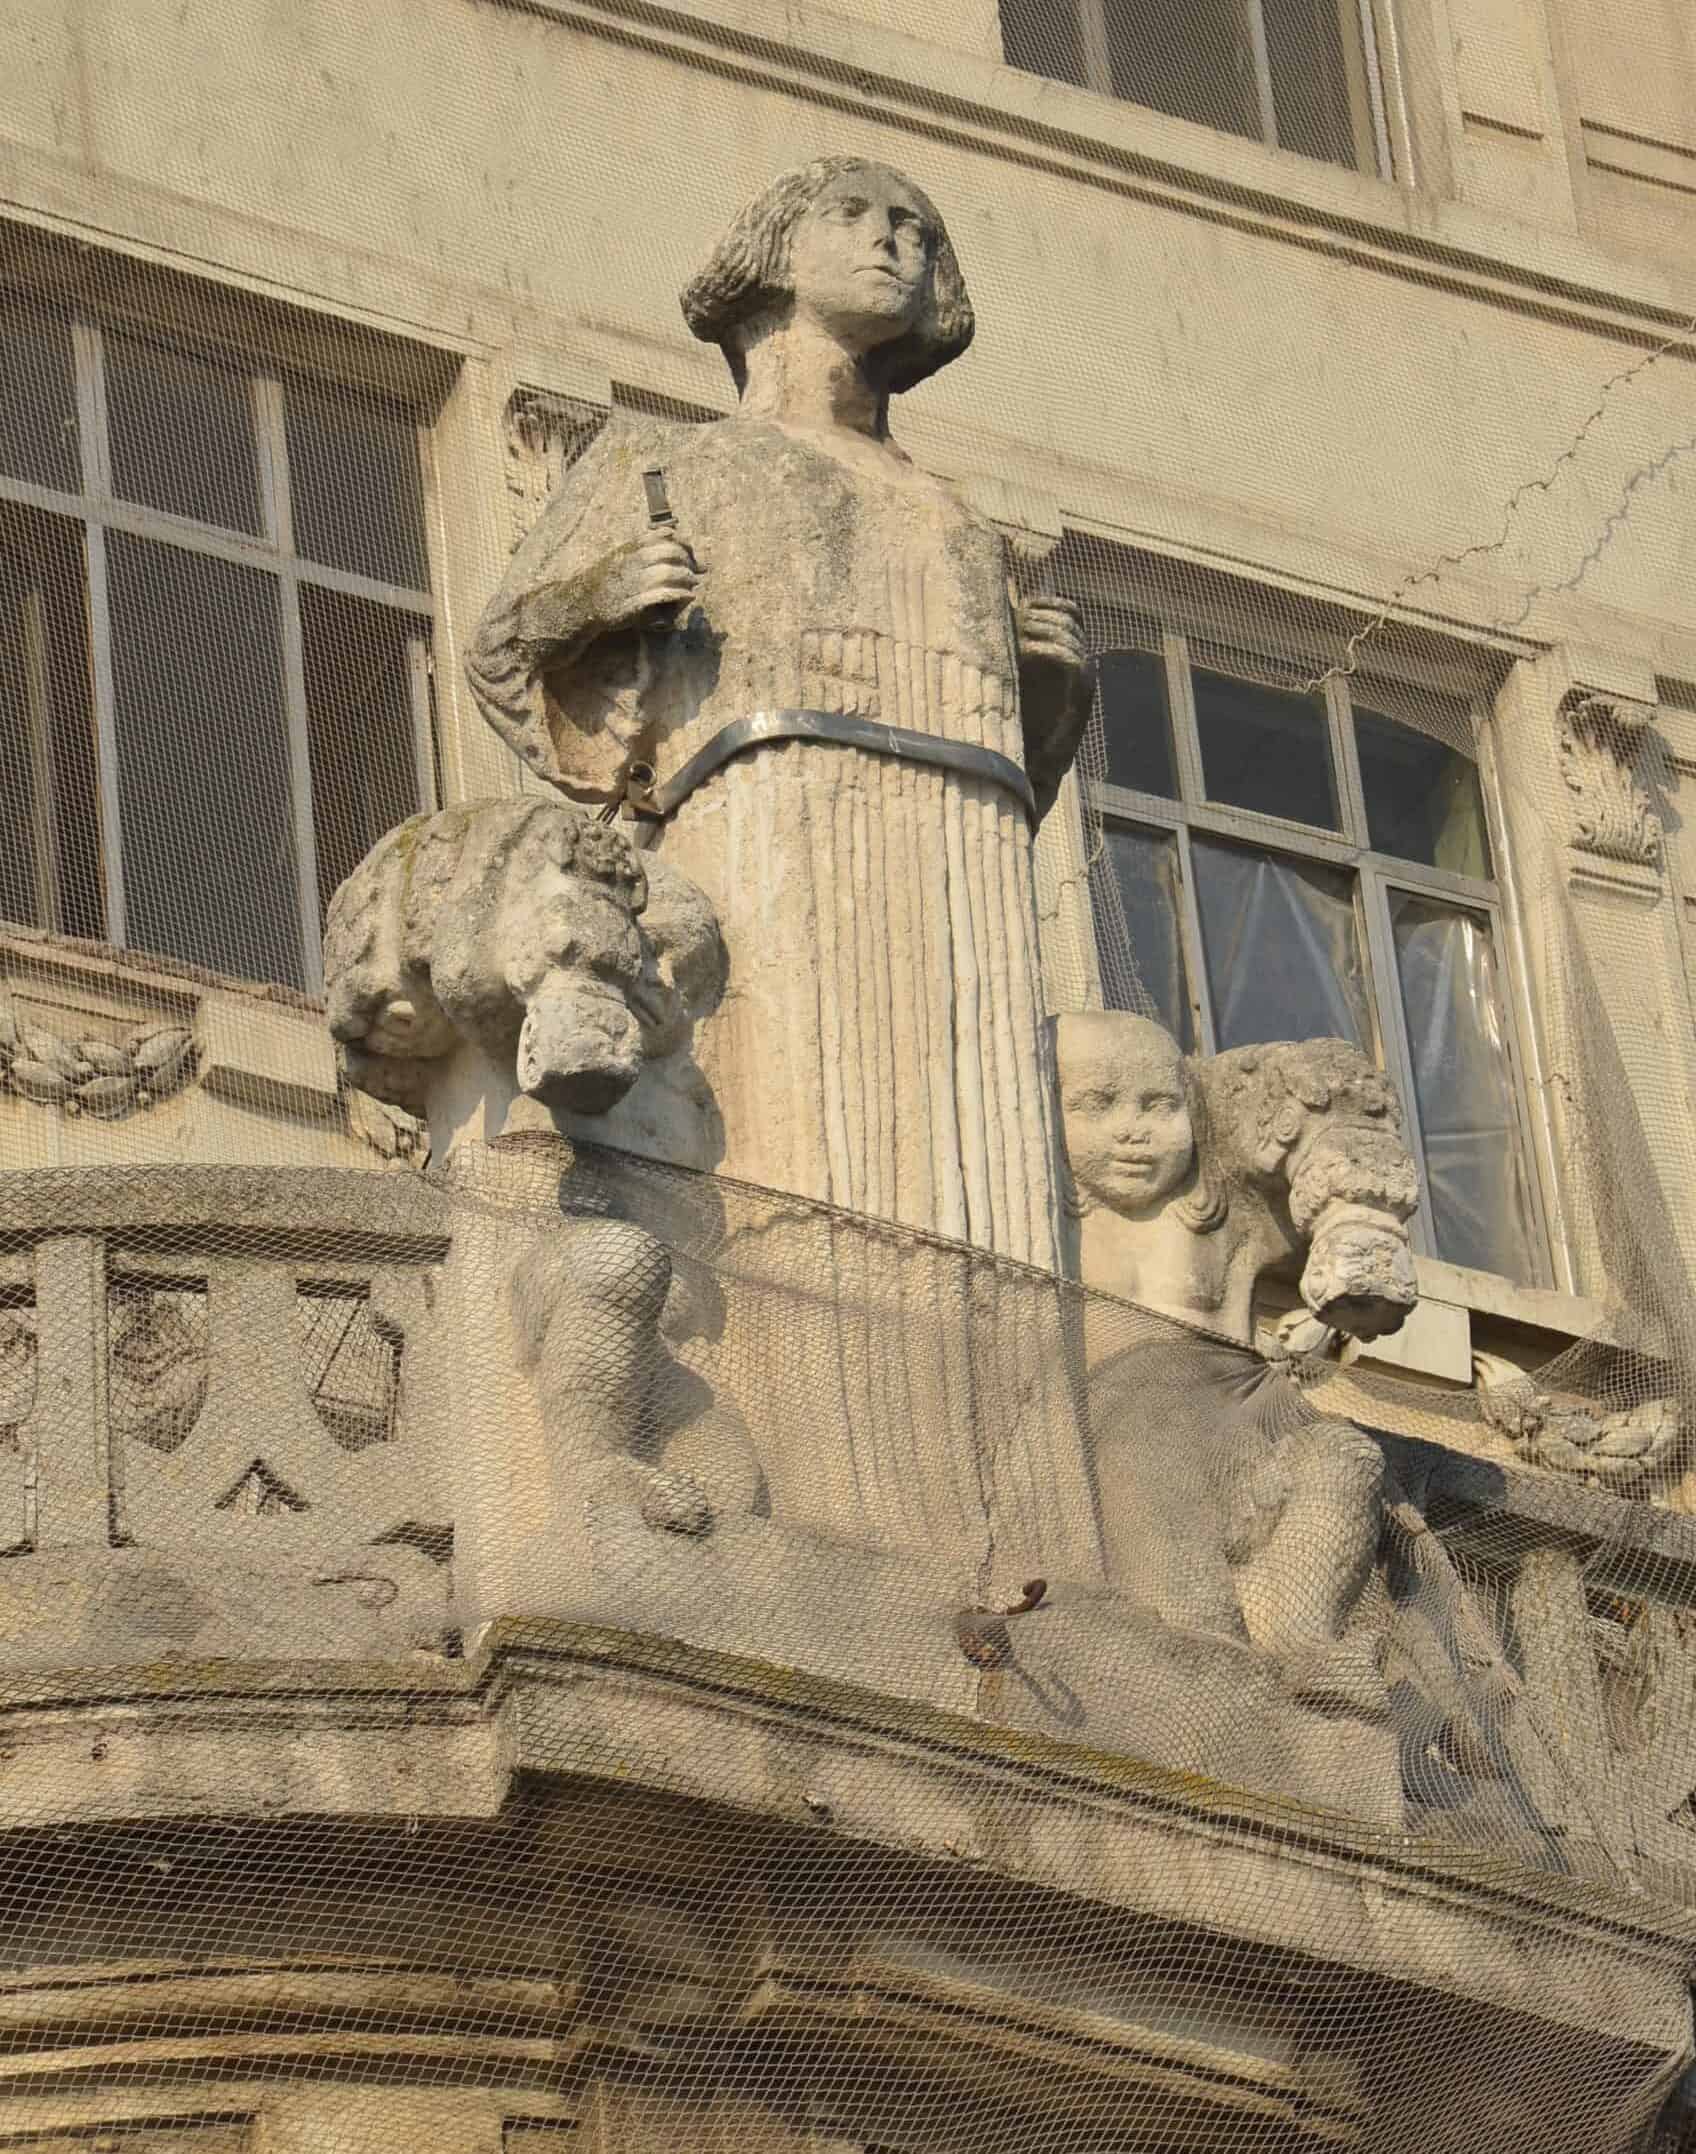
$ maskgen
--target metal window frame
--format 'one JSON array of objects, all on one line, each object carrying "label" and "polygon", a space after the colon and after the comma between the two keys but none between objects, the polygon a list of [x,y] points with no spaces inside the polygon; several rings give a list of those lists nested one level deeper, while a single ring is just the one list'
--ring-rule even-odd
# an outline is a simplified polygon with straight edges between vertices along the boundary
[{"label": "metal window frame", "polygon": [[[287,737],[302,979],[309,994],[322,992],[322,950],[318,918],[316,825],[313,806],[300,591],[303,584],[326,588],[414,618],[407,642],[416,789],[420,808],[438,806],[434,710],[429,681],[431,640],[440,628],[440,598],[425,530],[432,588],[417,591],[311,561],[294,551],[282,375],[256,355],[237,355],[251,399],[259,461],[262,532],[243,534],[115,496],[112,485],[104,332],[98,319],[74,309],[56,309],[71,332],[76,390],[81,488],[73,494],[0,473],[0,498],[78,522],[83,535],[106,937],[117,947],[127,947],[128,930],[107,541],[112,532],[135,536],[270,574],[278,581],[283,700]],[[421,421],[416,429],[425,499],[433,481],[430,428]]]},{"label": "metal window frame", "polygon": [[1406,872],[1406,864],[1368,855],[1362,862],[1360,882],[1394,1008],[1398,1069],[1396,1073],[1420,1179],[1421,1209],[1416,1224],[1415,1245],[1425,1254],[1439,1258],[1431,1225],[1433,1219],[1422,1116],[1419,1105],[1390,908],[1393,894],[1446,898],[1453,913],[1468,913],[1484,921],[1497,969],[1510,1094],[1514,1102],[1520,1140],[1520,1176],[1528,1207],[1527,1229],[1538,1277],[1518,1283],[1541,1286],[1553,1285],[1552,1242],[1542,1191],[1515,1013],[1504,912],[1499,896],[1482,899],[1438,888]]},{"label": "metal window frame", "polygon": [[1502,984],[1503,1041],[1519,1127],[1522,1177],[1527,1194],[1536,1278],[1520,1284],[1550,1284],[1560,1260],[1543,1151],[1527,1097],[1527,1058],[1517,972],[1517,945],[1509,931],[1499,882],[1503,838],[1487,784],[1480,785],[1496,878],[1480,879],[1378,853],[1371,848],[1348,684],[1331,676],[1322,690],[1340,832],[1206,801],[1192,678],[1198,639],[1164,626],[1159,633],[1177,798],[1150,794],[1095,780],[1090,797],[1106,823],[1167,832],[1177,841],[1181,909],[1179,930],[1199,1052],[1218,1052],[1193,863],[1192,835],[1210,836],[1343,869],[1352,875],[1360,945],[1379,1058],[1402,1098],[1423,1201],[1412,1228],[1417,1251],[1435,1257],[1425,1151],[1390,912],[1391,892],[1406,891],[1485,918]]},{"label": "metal window frame", "polygon": [[[1375,178],[1393,180],[1396,171],[1375,0],[1332,0],[1345,50],[1345,66],[1351,79],[1344,87],[1350,109],[1361,106],[1350,129],[1356,139],[1353,169]],[[1237,0],[1243,11],[1254,77],[1260,141],[1268,148],[1280,148],[1263,0]],[[1106,16],[1107,0],[1074,0],[1086,87],[1113,98],[1112,39]]]}]

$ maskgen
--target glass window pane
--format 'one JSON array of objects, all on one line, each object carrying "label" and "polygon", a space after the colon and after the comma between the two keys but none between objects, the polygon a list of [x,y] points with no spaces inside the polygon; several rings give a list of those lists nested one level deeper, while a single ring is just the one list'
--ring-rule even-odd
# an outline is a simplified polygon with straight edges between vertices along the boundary
[{"label": "glass window pane", "polygon": [[1262,129],[1246,0],[1152,0],[1104,0],[1104,23],[1114,96],[1203,124],[1259,139]]},{"label": "glass window pane", "polygon": [[1422,1128],[1432,1230],[1437,1252],[1450,1261],[1530,1282],[1538,1277],[1530,1204],[1496,959],[1487,919],[1392,891],[1390,907],[1417,1104]]},{"label": "glass window pane", "polygon": [[1193,838],[1191,849],[1216,1038],[1220,1049],[1276,1040],[1339,1036],[1372,1055],[1376,1047],[1367,973],[1359,935],[1351,875],[1318,864]]},{"label": "glass window pane", "polygon": [[1359,0],[1262,0],[1278,145],[1307,155],[1371,172],[1376,169],[1366,98]]},{"label": "glass window pane", "polygon": [[1208,800],[1329,829],[1339,828],[1326,713],[1322,699],[1259,685],[1198,667],[1192,675],[1205,788]]},{"label": "glass window pane", "polygon": [[420,809],[410,645],[428,633],[424,622],[373,603],[303,584],[301,601],[320,917],[332,895],[381,835]]},{"label": "glass window pane", "polygon": [[66,492],[81,492],[75,365],[70,320],[59,314],[28,307],[10,295],[0,294],[0,471],[26,482]]},{"label": "glass window pane", "polygon": [[1481,879],[1490,877],[1491,865],[1478,772],[1472,759],[1454,746],[1367,708],[1355,706],[1356,741],[1371,844],[1375,851]]},{"label": "glass window pane", "polygon": [[1007,65],[1056,80],[1084,87],[1086,80],[1078,21],[1074,7],[1055,4],[1055,0],[999,0],[1003,54]]},{"label": "glass window pane", "polygon": [[307,559],[407,589],[423,591],[428,586],[420,463],[415,417],[400,405],[293,377],[285,385],[286,432],[295,550]]},{"label": "glass window pane", "polygon": [[100,940],[104,933],[98,798],[87,643],[84,538],[81,522],[0,501],[0,918]]},{"label": "glass window pane", "polygon": [[1104,831],[1104,852],[1093,892],[1104,999],[1108,1007],[1135,1009],[1158,1015],[1188,1051],[1193,1045],[1191,998],[1181,936],[1180,871],[1177,839],[1171,834],[1126,824],[1111,824]]},{"label": "glass window pane", "polygon": [[1163,658],[1137,649],[1114,649],[1099,654],[1097,679],[1103,722],[1107,781],[1112,784],[1174,799],[1178,795]]},{"label": "glass window pane", "polygon": [[104,337],[106,393],[113,491],[118,497],[219,527],[259,535],[263,528],[256,425],[250,379],[243,371],[187,351],[109,330]]},{"label": "glass window pane", "polygon": [[228,974],[300,986],[303,973],[280,646],[279,587],[273,575],[115,532],[108,537],[121,827],[130,942]]}]

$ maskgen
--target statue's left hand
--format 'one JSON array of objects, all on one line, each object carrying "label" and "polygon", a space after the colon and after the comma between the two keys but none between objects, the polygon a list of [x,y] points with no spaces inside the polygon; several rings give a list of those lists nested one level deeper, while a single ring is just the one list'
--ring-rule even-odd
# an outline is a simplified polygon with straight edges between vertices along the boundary
[{"label": "statue's left hand", "polygon": [[1079,607],[1067,598],[1042,594],[1021,600],[1015,616],[1020,660],[1042,662],[1078,675],[1081,682],[1088,669],[1089,659]]},{"label": "statue's left hand", "polygon": [[1092,705],[1092,669],[1079,609],[1073,601],[1053,595],[1038,595],[1019,601],[1015,616],[1024,725],[1025,762],[1036,799],[1038,819],[1046,814],[1074,757]]}]

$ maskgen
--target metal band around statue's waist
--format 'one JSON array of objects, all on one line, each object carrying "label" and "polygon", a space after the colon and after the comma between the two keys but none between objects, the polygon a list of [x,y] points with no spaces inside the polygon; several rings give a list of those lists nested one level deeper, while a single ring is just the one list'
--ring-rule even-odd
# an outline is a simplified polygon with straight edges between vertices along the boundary
[{"label": "metal band around statue's waist", "polygon": [[768,742],[801,739],[848,746],[888,757],[938,767],[992,782],[1015,795],[1034,824],[1037,807],[1027,774],[1012,759],[990,749],[949,740],[854,715],[809,709],[783,709],[753,712],[725,726],[663,782],[639,778],[640,766],[632,771],[626,797],[635,813],[667,817],[712,774],[742,753]]}]

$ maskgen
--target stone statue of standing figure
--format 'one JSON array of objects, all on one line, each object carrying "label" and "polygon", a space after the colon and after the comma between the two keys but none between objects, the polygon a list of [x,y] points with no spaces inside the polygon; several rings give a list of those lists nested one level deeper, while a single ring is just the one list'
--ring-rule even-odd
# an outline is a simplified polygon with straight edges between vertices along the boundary
[{"label": "stone statue of standing figure", "polygon": [[734,417],[700,426],[618,414],[570,471],[513,562],[469,652],[470,679],[484,714],[530,769],[578,802],[627,805],[657,852],[708,895],[732,957],[728,989],[699,1050],[723,1123],[722,1169],[745,1179],[942,1235],[1053,1270],[1060,1256],[1056,1126],[1044,1029],[1033,883],[1033,831],[1071,762],[1090,706],[1089,668],[1076,609],[1063,599],[1015,601],[1004,538],[890,439],[889,402],[965,351],[975,323],[960,270],[938,212],[919,189],[884,165],[828,156],[777,179],[739,215],[682,299],[689,328],[724,351],[741,398]]}]

